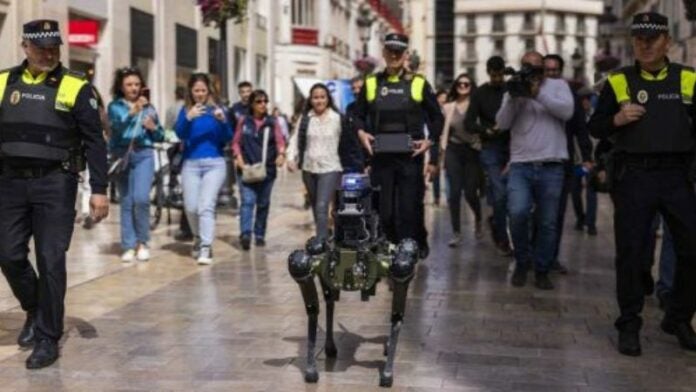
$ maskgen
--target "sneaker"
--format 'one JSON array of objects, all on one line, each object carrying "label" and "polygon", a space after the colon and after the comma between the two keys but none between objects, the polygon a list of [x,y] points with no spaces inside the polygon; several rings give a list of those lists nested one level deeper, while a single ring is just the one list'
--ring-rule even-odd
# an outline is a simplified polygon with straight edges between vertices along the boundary
[{"label": "sneaker", "polygon": [[513,274],[511,278],[511,284],[516,287],[522,287],[526,285],[527,277],[527,268],[518,266],[515,266],[515,268]]},{"label": "sneaker", "polygon": [[240,238],[240,242],[243,250],[249,250],[250,248],[251,243],[251,239],[249,235],[241,235]]},{"label": "sneaker", "polygon": [[122,262],[126,263],[134,261],[136,253],[134,249],[127,249],[121,256],[121,258]]},{"label": "sneaker", "polygon": [[264,239],[265,238],[256,238],[255,245],[258,247],[263,247],[267,244],[266,243]]},{"label": "sneaker", "polygon": [[199,237],[196,237],[193,244],[191,254],[192,257],[197,259],[199,256],[201,249],[201,241]]},{"label": "sneaker", "polygon": [[539,272],[535,273],[535,287],[541,290],[553,290],[554,286],[549,277],[548,278],[548,273],[542,273]]},{"label": "sneaker", "polygon": [[452,248],[454,248],[458,247],[461,242],[461,237],[459,233],[454,233],[451,239],[448,243],[448,246]]},{"label": "sneaker", "polygon": [[197,263],[200,265],[208,265],[212,264],[213,260],[212,248],[208,245],[204,245],[200,247],[199,253],[197,259]]},{"label": "sneaker", "polygon": [[141,244],[138,248],[138,249],[136,253],[136,259],[139,261],[148,261],[150,258],[150,253],[148,248],[146,244]]}]

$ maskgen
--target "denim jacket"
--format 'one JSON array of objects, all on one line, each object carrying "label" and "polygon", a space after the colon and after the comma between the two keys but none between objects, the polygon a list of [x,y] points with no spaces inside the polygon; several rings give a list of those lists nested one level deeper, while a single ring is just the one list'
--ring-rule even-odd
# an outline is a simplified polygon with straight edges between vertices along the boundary
[{"label": "denim jacket", "polygon": [[[118,155],[126,152],[130,143],[134,139],[132,148],[152,148],[155,142],[160,142],[164,140],[164,130],[159,121],[155,108],[151,105],[146,106],[141,112],[133,116],[129,115],[130,107],[123,97],[109,103],[108,110],[108,116],[111,128],[111,136],[109,147],[111,152]],[[145,116],[151,116],[157,126],[155,130],[149,131],[142,126],[142,121]]]}]

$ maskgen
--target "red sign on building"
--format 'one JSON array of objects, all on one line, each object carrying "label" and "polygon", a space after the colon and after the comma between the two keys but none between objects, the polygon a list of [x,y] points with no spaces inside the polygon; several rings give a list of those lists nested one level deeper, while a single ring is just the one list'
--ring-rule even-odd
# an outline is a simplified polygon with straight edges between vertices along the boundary
[{"label": "red sign on building", "polygon": [[95,20],[69,20],[69,26],[68,41],[70,45],[87,46],[98,44],[99,22]]}]

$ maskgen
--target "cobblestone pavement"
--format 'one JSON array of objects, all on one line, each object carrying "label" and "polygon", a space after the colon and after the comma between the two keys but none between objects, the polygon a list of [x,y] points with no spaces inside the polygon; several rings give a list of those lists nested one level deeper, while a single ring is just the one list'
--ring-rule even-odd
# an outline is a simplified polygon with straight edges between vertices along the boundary
[{"label": "cobblestone pavement", "polygon": [[[303,210],[298,176],[290,176],[276,184],[266,248],[243,253],[238,246],[238,219],[226,210],[220,213],[213,266],[198,267],[188,255],[191,245],[173,241],[174,225],[158,227],[153,236],[153,259],[147,263],[122,264],[118,257],[118,212],[89,232],[77,227],[70,254],[66,326],[61,359],[52,367],[35,372],[23,369],[26,356],[14,343],[24,316],[4,283],[0,287],[0,391],[378,391],[378,371],[385,361],[382,352],[389,326],[390,293],[383,283],[369,303],[360,302],[358,294],[343,293],[336,309],[338,359],[329,360],[319,351],[320,381],[313,386],[303,383],[306,320],[299,289],[287,273],[286,258],[290,250],[300,246],[312,233],[310,212]],[[393,391],[696,391],[696,357],[679,350],[675,339],[658,331],[661,314],[654,299],[647,300],[643,335],[644,355],[638,359],[621,356],[614,349],[616,337],[612,325],[615,315],[612,232],[608,199],[601,199],[598,238],[574,231],[570,207],[561,258],[570,268],[570,275],[552,277],[558,289],[546,293],[529,286],[518,290],[508,284],[511,259],[496,255],[488,238],[476,241],[470,215],[465,216],[464,245],[454,250],[446,246],[450,232],[446,207],[427,208],[433,252],[419,267],[412,285],[397,358]]]}]

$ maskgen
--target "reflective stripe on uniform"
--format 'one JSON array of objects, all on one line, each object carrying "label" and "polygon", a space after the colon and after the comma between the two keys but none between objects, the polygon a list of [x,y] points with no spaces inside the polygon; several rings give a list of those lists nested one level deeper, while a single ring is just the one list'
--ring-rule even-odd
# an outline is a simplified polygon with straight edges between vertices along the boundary
[{"label": "reflective stripe on uniform", "polygon": [[616,97],[617,102],[620,104],[627,102],[630,102],[630,96],[627,79],[624,73],[617,72],[613,74],[609,75],[608,79],[609,83],[613,90]]},{"label": "reflective stripe on uniform", "polygon": [[63,76],[57,92],[55,106],[56,110],[63,111],[69,111],[73,108],[80,90],[88,82],[84,80],[68,74]]},{"label": "reflective stripe on uniform", "polygon": [[377,91],[377,79],[375,75],[370,75],[366,80],[366,98],[368,102],[372,102],[376,99]]},{"label": "reflective stripe on uniform", "polygon": [[681,89],[682,99],[684,103],[689,104],[693,102],[694,89],[696,84],[696,71],[692,68],[688,68],[686,67],[681,70]]},{"label": "reflective stripe on uniform", "polygon": [[423,101],[423,92],[425,85],[425,80],[421,75],[416,75],[413,80],[411,84],[411,92],[412,98],[415,102],[419,102],[419,103]]},{"label": "reflective stripe on uniform", "polygon": [[5,72],[0,73],[0,106],[4,98],[4,94],[7,84],[9,75],[9,71],[5,71]]}]

